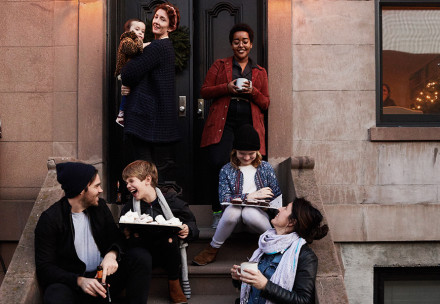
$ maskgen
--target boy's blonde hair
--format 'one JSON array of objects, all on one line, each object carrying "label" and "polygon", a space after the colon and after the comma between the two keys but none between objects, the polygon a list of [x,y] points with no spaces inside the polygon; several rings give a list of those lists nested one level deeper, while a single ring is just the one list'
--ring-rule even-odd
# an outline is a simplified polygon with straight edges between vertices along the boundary
[{"label": "boy's blonde hair", "polygon": [[158,181],[158,172],[156,167],[154,164],[144,160],[136,160],[125,167],[122,173],[122,177],[124,181],[131,177],[136,177],[142,181],[146,179],[149,175],[151,178],[151,184],[154,188],[157,187]]}]

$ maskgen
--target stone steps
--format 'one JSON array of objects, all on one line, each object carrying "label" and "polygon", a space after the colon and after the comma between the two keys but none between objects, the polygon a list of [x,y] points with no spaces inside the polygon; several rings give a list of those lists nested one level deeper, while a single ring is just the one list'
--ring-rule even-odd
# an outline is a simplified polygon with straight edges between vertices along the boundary
[{"label": "stone steps", "polygon": [[[193,258],[210,243],[211,239],[214,234],[215,230],[209,227],[212,216],[211,217],[210,206],[193,206],[190,207],[196,217],[200,232],[200,236],[198,240],[190,243],[187,248],[189,279],[192,291],[192,295],[188,303],[234,303],[235,299],[239,297],[238,291],[233,287],[230,275],[230,269],[233,264],[239,264],[249,258],[257,246],[258,236],[247,233],[235,233],[227,240],[218,253],[216,261],[210,264],[203,266],[197,266],[190,264]],[[162,269],[155,269],[150,290],[151,303],[168,303],[168,288],[166,275]]]},{"label": "stone steps", "polygon": [[[228,303],[233,304],[238,296],[238,292],[237,295],[196,295],[192,297],[188,301],[188,303],[195,304],[226,304]],[[148,303],[151,304],[169,304],[170,302],[162,297],[159,297],[153,296],[149,298]]]},{"label": "stone steps", "polygon": [[[34,230],[40,214],[62,196],[62,191],[56,180],[55,164],[75,160],[68,158],[48,158],[48,173],[34,205],[10,264],[6,275],[0,287],[0,303],[41,303],[41,292],[36,281],[33,244],[34,240]],[[239,234],[231,237],[220,251],[218,259],[215,263],[201,267],[189,266],[190,280],[193,291],[190,303],[233,303],[238,294],[232,286],[229,271],[231,265],[240,261],[244,261],[256,247],[257,240],[243,234]],[[319,241],[312,243],[312,248],[320,260],[316,282],[319,287],[316,291],[317,301],[321,304],[348,304],[348,298],[346,293],[342,271],[330,230],[326,237]],[[292,157],[279,163],[273,164],[283,193],[288,201],[292,201],[292,193],[300,197],[307,197],[322,213],[325,220],[326,216],[313,170],[314,166],[314,160],[308,157]],[[191,244],[188,250],[188,257],[189,261],[205,246],[209,243],[213,230],[208,228],[212,219],[211,206],[191,206],[198,221],[198,226],[202,228],[201,239]],[[168,294],[166,277],[158,271],[154,278],[154,284],[159,286],[152,289],[149,303],[168,303]],[[112,212],[117,211],[118,206],[111,205]],[[116,220],[120,212],[114,212]]]}]

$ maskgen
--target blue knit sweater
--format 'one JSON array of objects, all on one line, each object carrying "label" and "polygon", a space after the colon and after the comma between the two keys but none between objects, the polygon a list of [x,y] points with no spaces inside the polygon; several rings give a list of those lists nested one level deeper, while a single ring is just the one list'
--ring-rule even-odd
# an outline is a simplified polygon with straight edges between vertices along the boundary
[{"label": "blue knit sweater", "polygon": [[[243,189],[243,175],[241,171],[233,167],[231,163],[228,163],[221,169],[219,179],[219,202],[229,202],[233,199],[239,197],[243,200],[247,197],[248,193],[242,193]],[[268,162],[262,161],[260,165],[257,168],[255,175],[255,182],[258,190],[265,187],[270,187],[274,195],[274,198],[282,194],[278,184],[273,168]]]},{"label": "blue knit sweater", "polygon": [[150,45],[145,48],[142,54],[129,61],[123,68],[121,72],[122,84],[131,88],[131,92],[127,97],[124,119],[125,120],[124,131],[127,134],[131,134],[147,142],[157,142],[166,143],[176,141],[180,138],[178,127],[178,110],[177,101],[175,97],[175,56],[172,42],[168,39],[153,40]]}]

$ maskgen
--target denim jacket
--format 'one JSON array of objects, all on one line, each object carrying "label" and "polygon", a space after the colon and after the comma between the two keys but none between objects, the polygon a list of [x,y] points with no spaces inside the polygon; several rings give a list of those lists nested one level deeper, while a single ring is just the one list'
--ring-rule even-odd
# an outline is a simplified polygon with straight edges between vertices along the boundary
[{"label": "denim jacket", "polygon": [[[229,202],[233,199],[238,197],[243,200],[247,198],[248,193],[242,193],[243,189],[243,175],[241,171],[233,167],[231,163],[228,163],[221,169],[219,179],[219,202]],[[271,165],[267,161],[262,161],[258,167],[255,176],[255,183],[258,190],[265,187],[270,187],[274,195],[274,198],[282,194],[276,178],[275,173]]]},{"label": "denim jacket", "polygon": [[[259,262],[258,268],[267,279],[270,280],[282,258],[282,253],[277,253],[275,254],[264,254]],[[251,290],[249,295],[248,304],[266,304],[266,299],[260,296],[261,291],[251,286]]]}]

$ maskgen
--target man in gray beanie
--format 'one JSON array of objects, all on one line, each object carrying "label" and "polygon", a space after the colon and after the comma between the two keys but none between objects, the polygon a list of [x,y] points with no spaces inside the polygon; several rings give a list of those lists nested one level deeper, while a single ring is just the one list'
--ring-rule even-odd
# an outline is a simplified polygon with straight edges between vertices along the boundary
[{"label": "man in gray beanie", "polygon": [[42,213],[35,230],[35,259],[38,281],[44,289],[44,303],[102,303],[103,298],[109,300],[110,296],[109,289],[104,287],[97,279],[97,267],[102,266],[102,282],[110,284],[113,294],[126,286],[127,303],[147,303],[148,291],[142,288],[142,282],[147,279],[151,271],[148,261],[134,251],[123,254],[123,238],[113,219],[112,215],[104,200],[99,197],[103,191],[97,169],[91,165],[80,163],[69,162],[56,164],[57,179],[66,195]]}]

